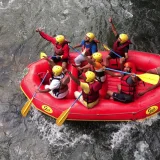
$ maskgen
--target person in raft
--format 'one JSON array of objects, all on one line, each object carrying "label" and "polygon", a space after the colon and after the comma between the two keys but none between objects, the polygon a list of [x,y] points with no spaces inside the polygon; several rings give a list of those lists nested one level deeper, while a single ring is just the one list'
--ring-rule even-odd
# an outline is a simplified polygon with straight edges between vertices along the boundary
[{"label": "person in raft", "polygon": [[[139,92],[138,95],[141,96],[150,91],[160,86],[160,79],[159,82],[155,85],[153,85],[148,88],[144,91],[143,92]],[[158,67],[147,71],[147,73],[156,74],[160,76],[160,67]]]},{"label": "person in raft", "polygon": [[39,28],[35,30],[37,31],[35,32],[39,32],[40,35],[45,39],[53,44],[54,52],[54,56],[51,57],[51,60],[47,58],[44,59],[48,60],[52,67],[56,64],[56,63],[61,61],[62,63],[62,68],[65,69],[67,65],[68,61],[69,53],[70,48],[69,50],[69,44],[68,46],[69,41],[67,41],[63,35],[57,35],[56,37],[52,37],[47,34],[46,33],[42,31],[43,30]]},{"label": "person in raft", "polygon": [[[131,43],[131,41],[129,39],[127,34],[118,34],[118,32],[117,32],[112,20],[112,18],[109,18],[109,22],[111,23],[112,30],[116,38],[116,40],[113,45],[113,50],[115,53],[111,52],[113,51],[110,52],[106,58],[106,67],[110,66],[109,65],[109,60],[111,59],[120,58],[120,66],[122,71],[123,69],[123,67],[125,62],[128,58],[128,54],[129,46]],[[121,58],[117,56],[118,55],[114,54],[117,53],[119,56],[121,56]]]},{"label": "person in raft", "polygon": [[106,97],[104,98],[109,99],[111,98],[109,97],[114,97],[112,98],[116,101],[119,101],[124,103],[128,103],[133,101],[134,99],[135,90],[137,78],[136,79],[135,73],[136,71],[135,66],[134,64],[130,62],[126,62],[124,65],[124,71],[130,73],[131,73],[133,74],[129,74],[113,73],[113,76],[121,76],[121,83],[122,84],[118,85],[118,91],[120,92],[107,91]]},{"label": "person in raft", "polygon": [[[83,104],[83,105],[89,109],[89,108],[93,108],[94,106],[98,104],[99,100],[99,91],[102,87],[102,84],[98,81],[95,80],[95,73],[91,71],[87,71],[85,74],[86,78],[85,82],[82,82],[77,78],[72,75],[71,72],[67,71],[70,76],[74,82],[78,84],[78,86],[80,86],[82,90],[82,95],[79,99],[79,102]],[[81,93],[77,91],[76,90],[74,94],[77,99]]]},{"label": "person in raft", "polygon": [[63,74],[62,69],[62,67],[58,65],[55,65],[52,69],[53,75],[52,80],[51,80],[49,85],[45,85],[45,89],[43,90],[41,89],[37,90],[37,92],[42,93],[47,93],[49,92],[53,97],[57,99],[61,99],[67,96],[68,92],[68,85],[67,85],[70,81],[70,80],[69,76]]},{"label": "person in raft", "polygon": [[96,79],[101,82],[104,82],[106,79],[105,68],[104,70],[103,59],[102,54],[100,52],[96,52],[92,54],[92,58],[88,58],[86,55],[85,57],[88,62],[88,64],[82,67],[80,67],[80,71],[82,69],[89,69],[94,71],[96,75]]},{"label": "person in raft", "polygon": [[[97,43],[99,43],[99,41],[95,39],[95,35],[91,32],[88,32],[85,36],[84,40],[82,40],[80,44],[73,46],[73,49],[80,47],[82,48],[82,53],[84,54],[87,56],[90,56],[94,53],[98,51],[97,47]],[[74,60],[75,64],[74,66],[79,67],[84,60],[85,62],[85,57],[81,54],[77,56]],[[84,49],[86,48],[85,53],[84,53]]]}]

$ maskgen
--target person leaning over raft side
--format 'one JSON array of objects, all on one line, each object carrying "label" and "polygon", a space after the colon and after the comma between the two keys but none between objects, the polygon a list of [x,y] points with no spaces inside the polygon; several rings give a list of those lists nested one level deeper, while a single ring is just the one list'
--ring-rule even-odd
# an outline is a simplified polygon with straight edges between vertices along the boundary
[{"label": "person leaning over raft side", "polygon": [[[82,82],[71,74],[71,72],[67,71],[70,76],[76,84],[77,83],[82,89],[82,95],[79,100],[83,105],[89,109],[89,108],[93,108],[97,103],[98,105],[99,99],[99,91],[102,87],[102,85],[99,81],[95,81],[95,73],[91,71],[87,71],[85,74],[86,78],[86,82]],[[74,94],[77,99],[78,97],[81,93],[77,91],[76,90]]]},{"label": "person leaning over raft side", "polygon": [[51,60],[50,62],[49,59],[46,58],[46,60],[48,60],[49,61],[52,66],[52,68],[55,64],[56,63],[62,61],[62,68],[65,69],[67,65],[68,61],[69,53],[69,48],[68,43],[69,43],[65,38],[63,35],[57,35],[56,37],[52,37],[48,35],[39,28],[35,30],[37,31],[35,32],[39,32],[40,35],[45,39],[53,44],[54,50],[55,55],[52,58],[51,56],[52,62],[51,64]]},{"label": "person leaning over raft side", "polygon": [[111,91],[107,91],[106,98],[107,99],[111,98],[112,96],[115,101],[119,101],[124,103],[128,103],[133,101],[134,99],[135,90],[136,84],[137,79],[134,73],[135,72],[135,65],[133,63],[129,62],[128,62],[124,64],[124,71],[129,73],[133,73],[134,74],[123,74],[123,75],[120,73],[114,73],[113,76],[121,76],[121,83],[122,84],[118,85],[118,89],[119,93],[118,93]]},{"label": "person leaning over raft side", "polygon": [[62,67],[58,65],[55,65],[52,70],[53,72],[53,76],[51,81],[49,85],[45,85],[45,89],[43,90],[37,90],[37,92],[42,93],[47,93],[49,92],[53,97],[57,99],[61,99],[67,96],[68,92],[68,85],[67,85],[70,81],[70,80],[69,76],[65,76],[62,71]]},{"label": "person leaning over raft side", "polygon": [[[146,89],[146,90],[137,94],[140,96],[141,96],[150,91],[160,86],[160,79],[159,82],[155,85],[153,85]],[[158,67],[147,71],[147,73],[149,73],[156,74],[160,76],[160,67]]]},{"label": "person leaning over raft side", "polygon": [[[112,30],[116,38],[116,40],[113,45],[113,51],[122,57],[120,59],[120,64],[121,70],[123,70],[123,66],[125,62],[128,58],[128,54],[129,46],[131,43],[132,42],[128,39],[128,35],[126,34],[118,34],[118,32],[117,32],[112,20],[112,18],[109,18],[109,22],[111,23]],[[112,52],[110,52],[108,56],[106,58],[106,67],[110,66],[109,65],[109,60],[111,59],[120,58]]]},{"label": "person leaning over raft side", "polygon": [[[95,35],[93,33],[89,32],[85,35],[84,41],[83,39],[80,44],[73,46],[73,49],[80,47],[82,48],[82,53],[86,47],[86,51],[85,54],[86,56],[90,56],[94,53],[98,51],[97,47],[97,43],[99,43],[99,41],[95,39]],[[75,63],[75,66],[79,67],[84,60],[85,62],[85,59],[83,55],[79,55],[74,59]]]}]

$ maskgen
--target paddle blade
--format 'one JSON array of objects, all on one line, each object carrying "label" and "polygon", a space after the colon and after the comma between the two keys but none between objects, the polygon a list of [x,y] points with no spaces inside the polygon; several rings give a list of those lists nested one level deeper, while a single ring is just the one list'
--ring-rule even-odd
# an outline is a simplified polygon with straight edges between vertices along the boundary
[{"label": "paddle blade", "polygon": [[137,75],[135,76],[137,76],[143,81],[154,85],[158,83],[159,79],[159,75],[147,73],[143,73],[145,74]]},{"label": "paddle blade", "polygon": [[40,52],[40,59],[43,59],[44,57],[48,57],[47,56],[44,52]]},{"label": "paddle blade", "polygon": [[21,113],[23,117],[27,117],[26,116],[28,113],[31,107],[31,105],[33,98],[31,100],[27,101],[21,110]]},{"label": "paddle blade", "polygon": [[64,122],[68,116],[69,112],[71,108],[72,107],[69,108],[61,113],[61,114],[56,120],[56,124],[59,126],[61,126]]},{"label": "paddle blade", "polygon": [[107,45],[103,44],[104,49],[108,51],[110,50]]}]

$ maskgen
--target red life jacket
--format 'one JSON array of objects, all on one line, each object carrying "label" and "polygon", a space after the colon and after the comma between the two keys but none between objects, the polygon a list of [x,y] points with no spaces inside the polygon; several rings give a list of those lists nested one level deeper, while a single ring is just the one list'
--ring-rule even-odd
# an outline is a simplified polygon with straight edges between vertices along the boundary
[{"label": "red life jacket", "polygon": [[82,94],[84,101],[88,102],[86,103],[91,103],[95,101],[99,98],[99,90],[101,89],[102,85],[100,82],[96,81],[94,83],[90,84],[89,85],[90,91],[87,95],[82,89]]},{"label": "red life jacket", "polygon": [[130,95],[134,95],[135,91],[135,85],[137,84],[133,83],[132,85],[130,85],[127,83],[127,79],[131,76],[129,75],[124,75],[121,79],[121,90],[122,92]]},{"label": "red life jacket", "polygon": [[65,42],[61,45],[57,44],[59,45],[55,44],[57,45],[54,45],[54,53],[57,55],[63,55],[63,51],[64,53],[63,48],[63,47],[69,43],[69,41],[65,40]]},{"label": "red life jacket", "polygon": [[119,41],[117,39],[115,43],[114,41],[113,48],[114,52],[115,52],[121,56],[124,57],[125,55],[124,56],[125,52],[124,48],[130,44],[131,44],[131,41],[129,40],[124,43],[125,44],[119,45]]}]

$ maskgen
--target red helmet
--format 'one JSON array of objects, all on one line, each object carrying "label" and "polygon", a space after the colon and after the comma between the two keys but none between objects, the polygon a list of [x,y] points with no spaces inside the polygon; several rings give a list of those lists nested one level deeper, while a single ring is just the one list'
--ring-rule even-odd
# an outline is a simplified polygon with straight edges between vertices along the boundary
[{"label": "red helmet", "polygon": [[136,68],[134,63],[130,62],[126,62],[124,65],[124,67],[129,67],[130,68],[132,73],[136,73]]}]

